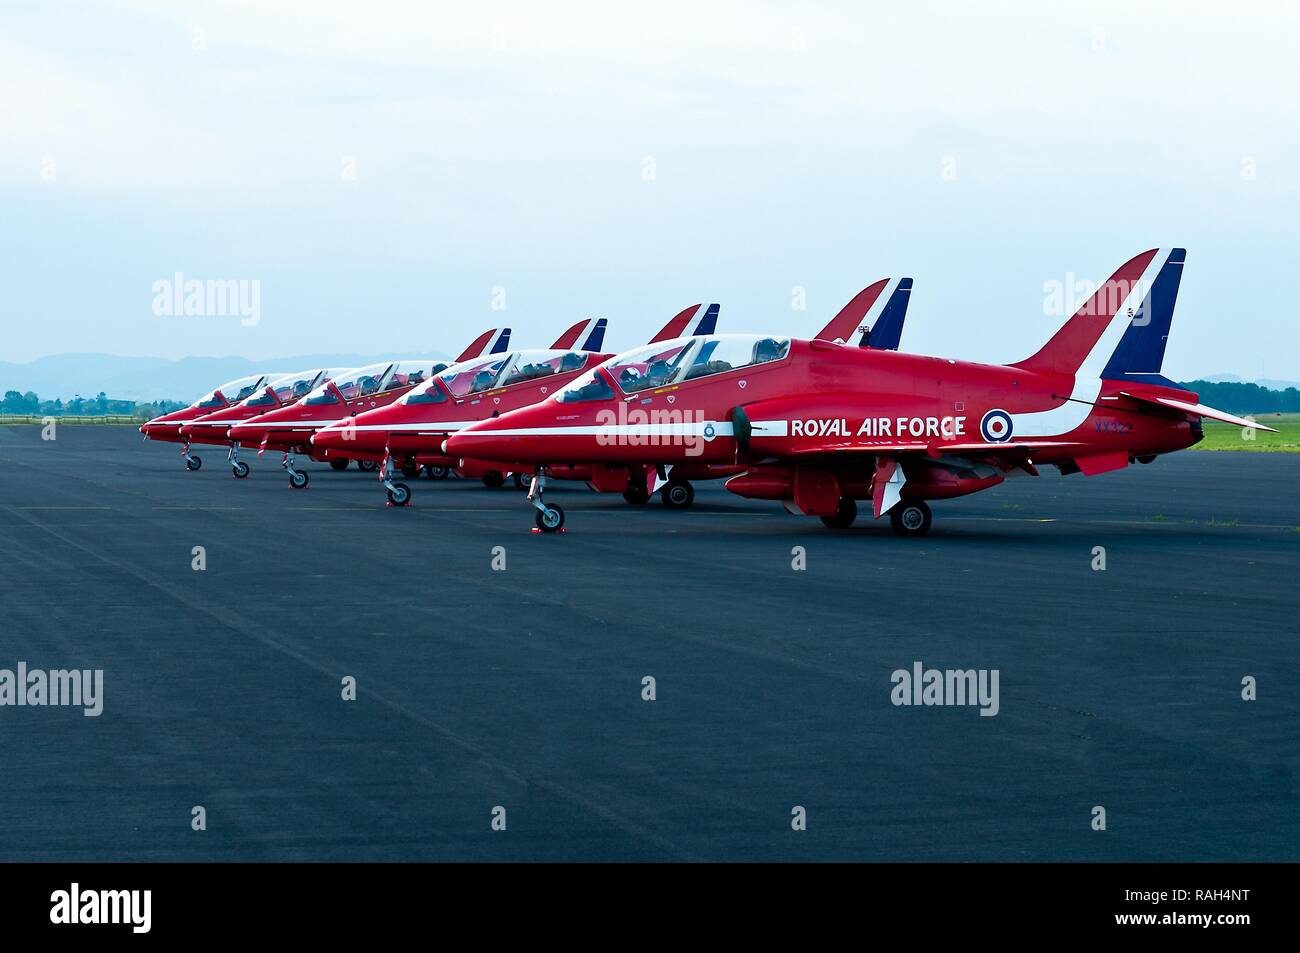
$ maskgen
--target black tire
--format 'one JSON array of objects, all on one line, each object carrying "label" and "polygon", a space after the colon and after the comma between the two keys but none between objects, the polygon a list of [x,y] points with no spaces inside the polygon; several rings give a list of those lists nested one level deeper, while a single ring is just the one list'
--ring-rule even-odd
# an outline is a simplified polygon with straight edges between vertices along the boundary
[{"label": "black tire", "polygon": [[897,535],[908,537],[918,537],[926,535],[930,529],[932,521],[932,516],[929,506],[923,501],[899,502],[890,512],[890,520],[892,528]]},{"label": "black tire", "polygon": [[661,501],[665,507],[672,509],[686,509],[692,505],[695,497],[695,492],[691,483],[683,480],[670,480],[660,490]]},{"label": "black tire", "polygon": [[513,481],[516,488],[521,491],[528,491],[531,487],[533,476],[534,475],[530,473],[517,472],[513,474]]},{"label": "black tire", "polygon": [[406,483],[397,482],[392,484],[392,488],[387,490],[387,496],[390,503],[395,506],[404,506],[409,505],[412,494],[410,487]]},{"label": "black tire", "polygon": [[414,479],[418,478],[420,471],[420,465],[411,462],[409,463],[403,463],[400,469],[403,475],[409,479]]},{"label": "black tire", "polygon": [[250,465],[242,461],[236,461],[232,466],[232,471],[234,476],[239,479],[243,479],[249,476],[250,470]]},{"label": "black tire", "polygon": [[505,479],[504,474],[498,471],[489,471],[482,476],[482,481],[484,485],[490,488],[498,488],[504,485]]},{"label": "black tire", "polygon": [[851,527],[858,514],[857,503],[852,499],[841,499],[835,514],[820,516],[821,520],[827,527],[841,529]]},{"label": "black tire", "polygon": [[564,526],[564,512],[561,507],[553,505],[547,505],[545,511],[539,509],[535,511],[535,521],[538,528],[545,533],[553,533],[558,531]]},{"label": "black tire", "polygon": [[360,470],[364,472],[373,472],[378,468],[378,464],[372,460],[358,460],[357,465]]},{"label": "black tire", "polygon": [[426,468],[429,479],[436,480],[444,480],[448,478],[450,474],[450,469],[445,466],[428,465]]},{"label": "black tire", "polygon": [[338,471],[346,470],[350,461],[346,458],[331,458],[329,464],[333,470]]},{"label": "black tire", "polygon": [[290,473],[289,478],[290,488],[299,489],[305,488],[309,482],[308,472],[295,470]]},{"label": "black tire", "polygon": [[648,502],[650,497],[650,493],[645,483],[639,483],[629,482],[625,488],[622,495],[626,502],[632,505],[642,505]]},{"label": "black tire", "polygon": [[1143,464],[1149,464],[1155,461],[1157,455],[1154,454],[1150,455],[1145,455],[1136,457],[1138,463]]},{"label": "black tire", "polygon": [[187,470],[192,471],[198,471],[202,465],[202,461],[200,457],[196,456],[190,456],[186,458],[185,465]]}]

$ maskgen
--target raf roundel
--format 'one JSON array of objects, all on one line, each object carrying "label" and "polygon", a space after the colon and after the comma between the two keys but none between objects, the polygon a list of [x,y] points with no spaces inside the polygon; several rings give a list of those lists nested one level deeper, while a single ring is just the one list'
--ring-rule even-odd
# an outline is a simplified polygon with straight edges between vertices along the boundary
[{"label": "raf roundel", "polygon": [[981,433],[985,440],[992,443],[1002,443],[1011,439],[1013,430],[1013,424],[1011,416],[1006,411],[999,409],[994,409],[987,412],[981,420],[980,427]]}]

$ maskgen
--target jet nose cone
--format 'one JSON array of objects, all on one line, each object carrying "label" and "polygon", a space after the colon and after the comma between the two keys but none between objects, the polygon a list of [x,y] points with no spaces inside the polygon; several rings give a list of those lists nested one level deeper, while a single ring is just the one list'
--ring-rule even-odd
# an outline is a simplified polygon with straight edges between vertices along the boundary
[{"label": "jet nose cone", "polygon": [[477,458],[515,462],[514,454],[519,451],[519,441],[513,437],[498,433],[493,429],[479,425],[473,428],[451,435],[443,442],[443,451],[447,456]]}]

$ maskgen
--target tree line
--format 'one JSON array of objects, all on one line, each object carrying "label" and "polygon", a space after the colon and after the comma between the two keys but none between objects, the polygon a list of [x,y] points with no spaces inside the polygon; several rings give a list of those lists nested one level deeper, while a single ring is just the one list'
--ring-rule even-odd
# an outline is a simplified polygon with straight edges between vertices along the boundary
[{"label": "tree line", "polygon": [[161,400],[151,402],[111,399],[102,391],[92,398],[77,396],[65,402],[61,399],[43,400],[33,391],[23,393],[16,390],[7,390],[0,402],[0,414],[11,415],[68,416],[132,416],[144,420],[185,407],[185,402]]}]

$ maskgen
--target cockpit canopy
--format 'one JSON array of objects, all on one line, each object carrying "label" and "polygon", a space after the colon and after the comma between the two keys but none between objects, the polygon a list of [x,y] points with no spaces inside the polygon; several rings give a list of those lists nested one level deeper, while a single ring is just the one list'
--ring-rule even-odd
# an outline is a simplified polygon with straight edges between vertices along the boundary
[{"label": "cockpit canopy", "polygon": [[379,395],[427,381],[447,367],[446,362],[416,361],[400,361],[396,362],[383,362],[342,372],[329,381],[318,384],[302,402],[309,405],[338,403],[338,393],[347,401],[369,396]]},{"label": "cockpit canopy", "polygon": [[307,395],[315,388],[331,379],[332,375],[338,372],[327,369],[313,369],[273,378],[257,392],[242,402],[245,407],[266,407],[285,406],[294,403]]},{"label": "cockpit canopy", "polygon": [[[500,387],[506,387],[559,374],[567,374],[583,369],[590,356],[589,352],[557,350],[529,350],[486,356],[455,364],[441,372],[438,378],[452,397],[462,398]],[[416,388],[401,399],[403,403],[430,403],[445,399],[437,385],[431,382],[429,386]]]},{"label": "cockpit canopy", "polygon": [[[685,338],[649,345],[610,359],[603,366],[624,393],[635,393],[736,370],[781,360],[789,354],[790,338],[765,335],[711,335]],[[575,387],[593,382],[584,376],[583,381],[575,382]]]},{"label": "cockpit canopy", "polygon": [[213,390],[195,402],[194,406],[198,408],[218,408],[228,404],[239,403],[266,385],[270,375],[263,373],[235,379]]}]

